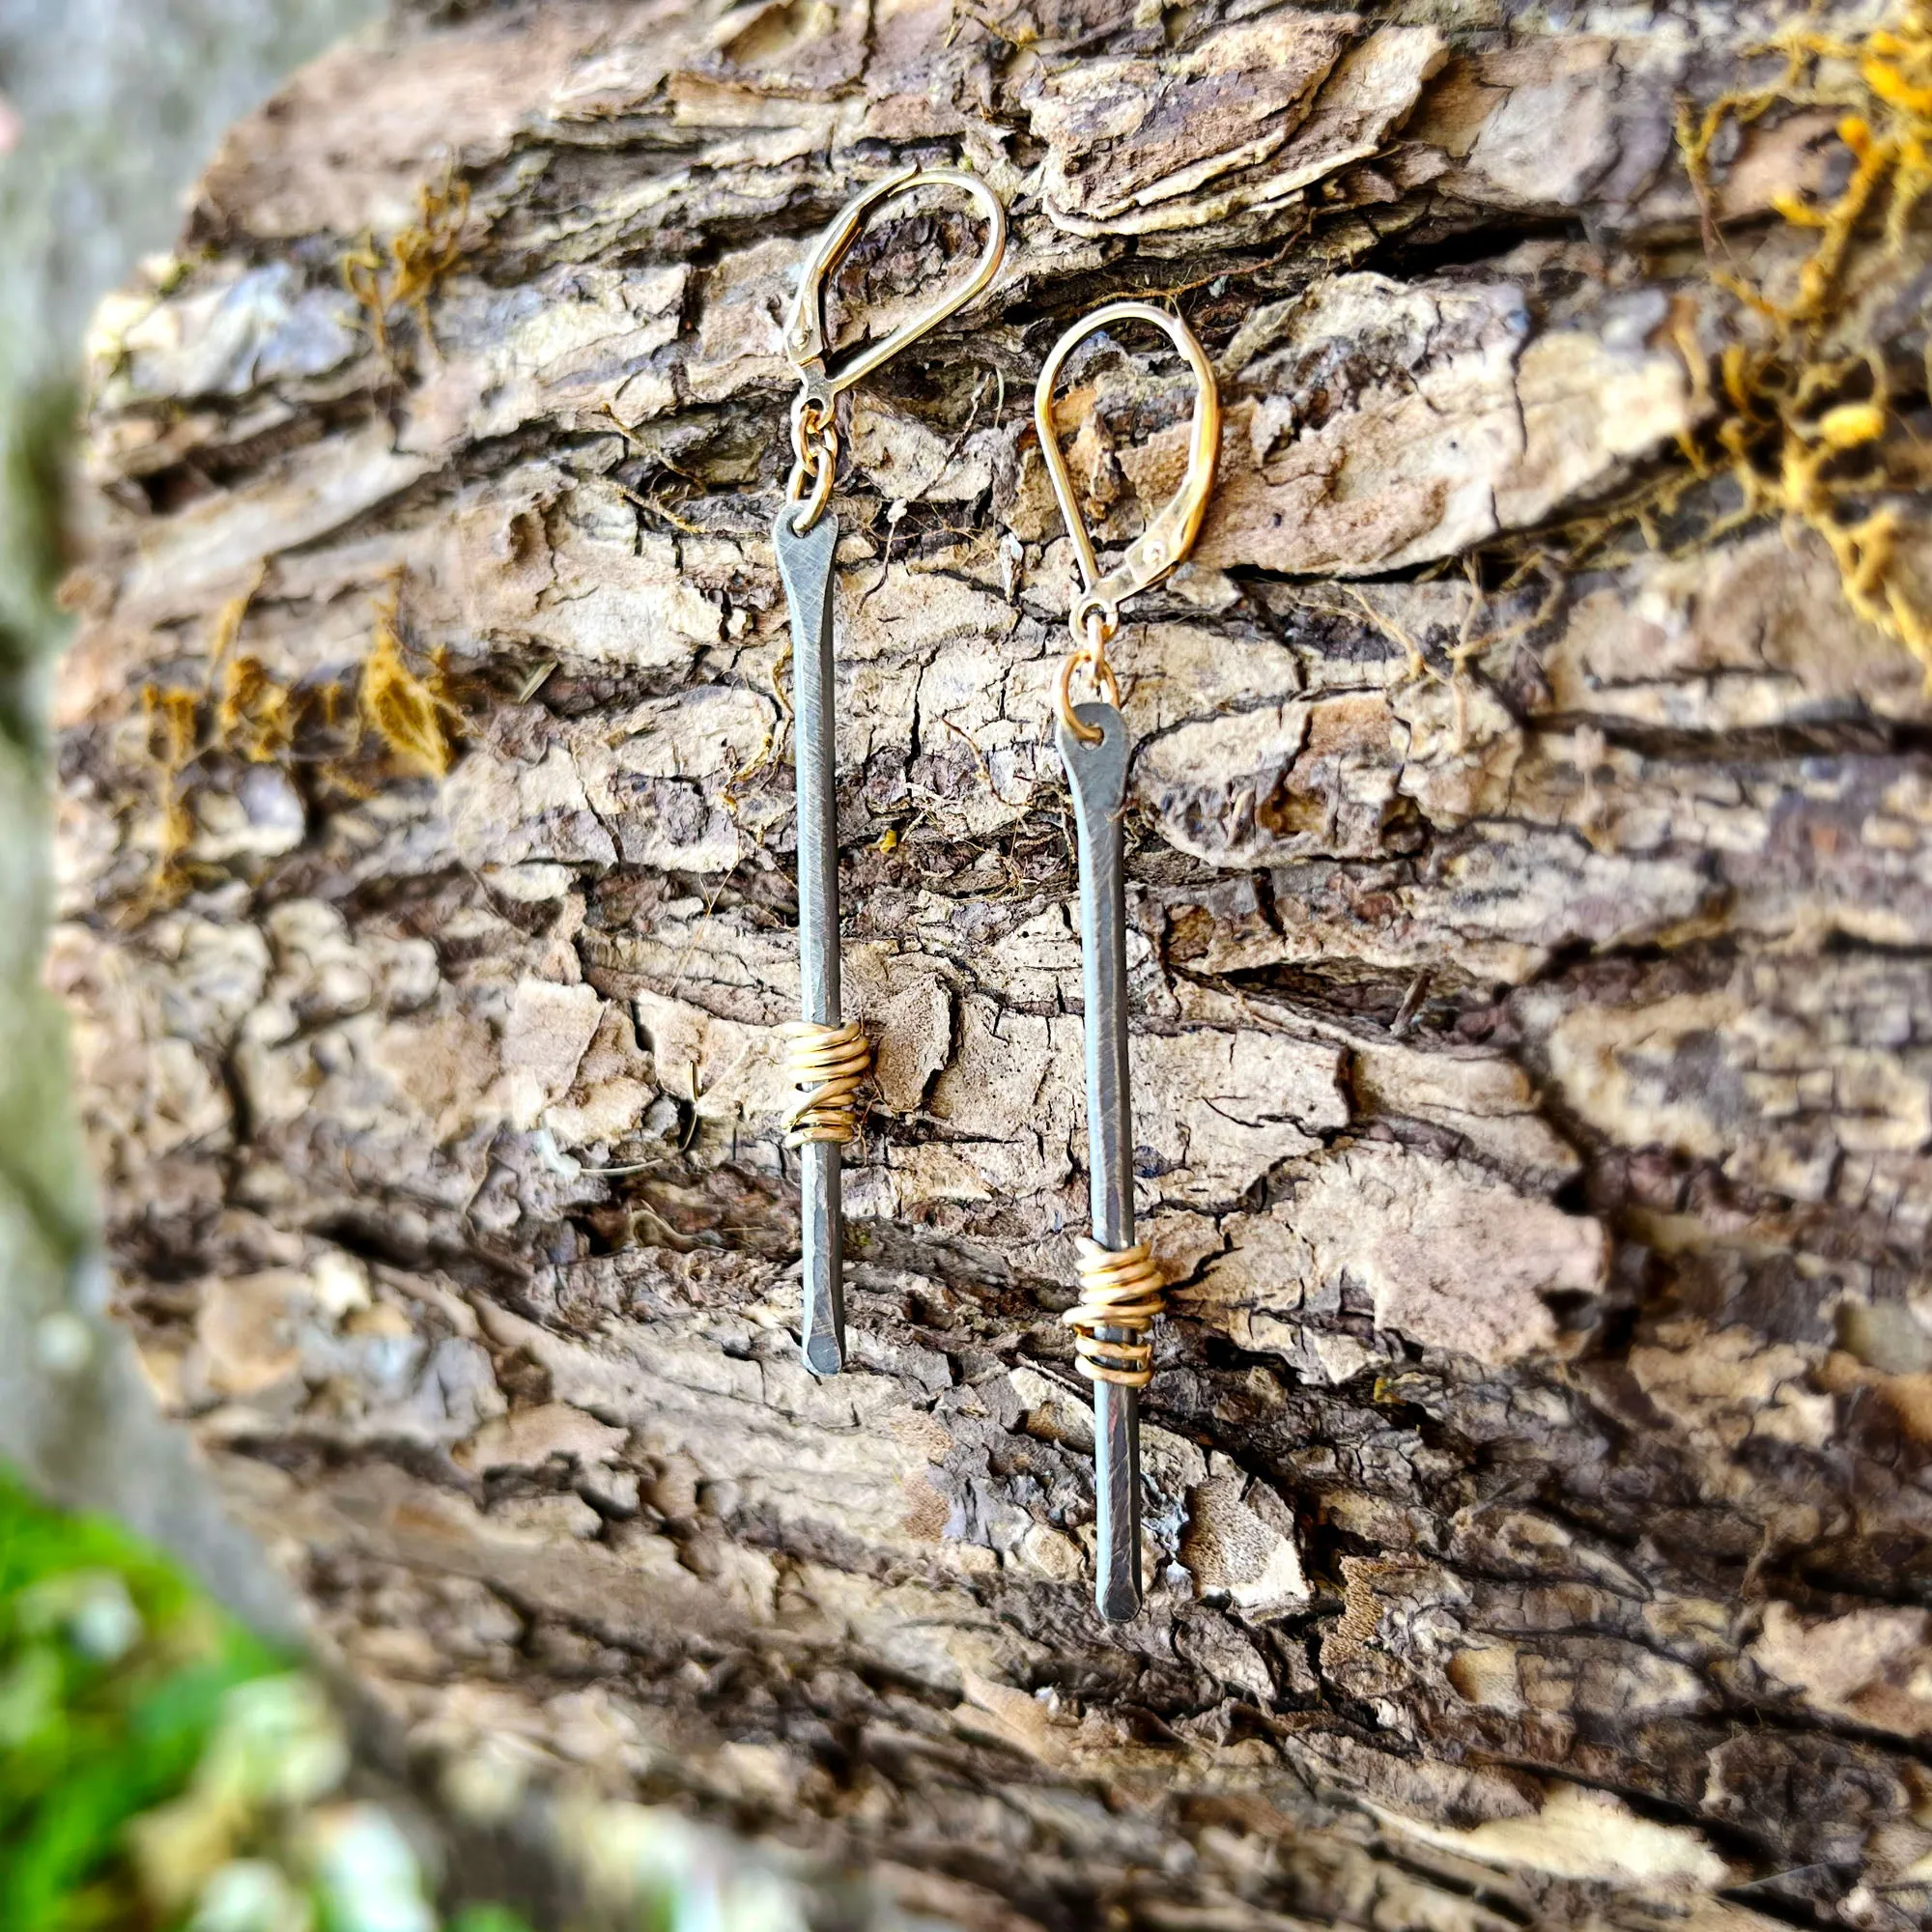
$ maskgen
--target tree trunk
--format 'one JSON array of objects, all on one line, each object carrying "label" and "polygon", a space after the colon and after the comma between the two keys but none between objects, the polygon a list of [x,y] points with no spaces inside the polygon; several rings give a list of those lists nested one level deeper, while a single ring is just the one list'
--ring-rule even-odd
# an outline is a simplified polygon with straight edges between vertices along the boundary
[{"label": "tree trunk", "polygon": [[[973,1925],[1493,1927],[1517,1923],[1913,1923],[1932,1889],[1932,781],[1920,172],[1932,86],[1921,22],[1697,1],[1676,10],[1127,8],[1105,1],[547,5],[421,12],[319,63],[231,138],[201,187],[183,252],[98,324],[83,630],[62,688],[67,921],[58,942],[126,1314],[148,1366],[334,1644],[428,1747],[523,1752],[864,1863],[905,1903]],[[1128,840],[1141,1212],[1175,1286],[1146,1412],[1150,1607],[1119,1630],[1093,1615],[1090,1425],[1064,1327],[1086,1183],[1068,806],[1047,724],[1073,569],[1029,424],[1033,372],[1068,321],[1127,293],[1174,302],[1220,368],[1229,433],[1196,562],[1135,607],[1119,651],[1138,750]],[[804,247],[855,185],[908,158],[979,168],[1012,205],[1014,244],[993,293],[853,393],[839,493],[839,775],[848,1000],[878,1040],[877,1098],[848,1179],[852,1372],[819,1383],[797,1362],[797,1220],[774,1036],[797,996],[784,616],[767,534],[788,457],[780,316]],[[1179,474],[1188,393],[1137,335],[1076,368],[1065,429],[1104,545],[1124,543]],[[840,280],[849,331],[905,313],[977,235],[955,196],[871,228]]]}]

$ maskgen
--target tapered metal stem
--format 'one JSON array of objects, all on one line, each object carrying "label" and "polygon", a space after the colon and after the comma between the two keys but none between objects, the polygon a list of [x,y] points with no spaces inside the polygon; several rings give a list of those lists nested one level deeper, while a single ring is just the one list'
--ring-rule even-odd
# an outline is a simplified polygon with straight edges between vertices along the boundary
[{"label": "tapered metal stem", "polygon": [[[790,610],[794,672],[793,729],[796,781],[801,1018],[836,1027],[840,1022],[839,917],[836,818],[836,750],[833,712],[833,566],[838,535],[836,519],[825,515],[803,536],[792,527],[795,506],[784,505],[773,529],[776,553]],[[841,1151],[838,1143],[817,1141],[800,1147],[804,1361],[815,1375],[838,1374],[845,1360],[842,1273]]]},{"label": "tapered metal stem", "polygon": [[[1094,1239],[1112,1251],[1134,1245],[1133,1140],[1127,1026],[1124,876],[1122,816],[1130,742],[1121,712],[1108,704],[1076,705],[1075,716],[1103,734],[1096,743],[1084,743],[1062,724],[1058,746],[1070,781],[1078,834],[1092,1232]],[[1138,1390],[1104,1381],[1094,1382],[1095,1478],[1098,1555],[1095,1601],[1103,1618],[1122,1622],[1137,1614],[1142,1601]],[[1105,1327],[1095,1331],[1102,1341],[1131,1341],[1132,1331]]]}]

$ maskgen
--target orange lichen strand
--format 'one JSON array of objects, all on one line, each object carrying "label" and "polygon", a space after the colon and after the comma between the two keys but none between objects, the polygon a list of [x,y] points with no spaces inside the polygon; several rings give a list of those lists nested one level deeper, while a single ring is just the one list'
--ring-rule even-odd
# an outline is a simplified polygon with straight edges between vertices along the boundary
[{"label": "orange lichen strand", "polygon": [[211,643],[211,665],[219,667],[238,643],[248,611],[266,580],[269,565],[266,558],[258,562],[248,582],[242,591],[222,604],[216,614],[214,634]]},{"label": "orange lichen strand", "polygon": [[[1917,83],[1890,60],[1874,56],[1861,63],[1860,72],[1864,83],[1879,99],[1912,116],[1923,119],[1932,119],[1932,86]],[[1889,35],[1880,37],[1895,45],[1899,44]]]},{"label": "orange lichen strand", "polygon": [[198,738],[198,708],[192,693],[176,687],[161,687],[149,683],[142,690],[143,710],[148,725],[149,753],[158,769],[171,775],[180,773],[195,754]]},{"label": "orange lichen strand", "polygon": [[190,880],[186,857],[196,832],[191,775],[206,762],[224,758],[306,772],[311,781],[352,800],[369,797],[385,770],[402,769],[440,778],[447,773],[463,722],[442,653],[414,651],[406,641],[401,615],[402,579],[399,572],[379,598],[366,655],[350,679],[290,684],[277,677],[259,657],[236,649],[245,610],[262,581],[259,571],[250,589],[220,607],[213,624],[206,690],[148,684],[141,695],[160,824],[156,862],[143,908],[171,901]]},{"label": "orange lichen strand", "polygon": [[1855,43],[1832,39],[1798,20],[1758,49],[1783,57],[1783,72],[1766,88],[1728,94],[1697,113],[1680,109],[1677,131],[1686,167],[1706,212],[1706,239],[1718,248],[1710,178],[1712,146],[1725,127],[1744,128],[1777,107],[1830,108],[1852,165],[1834,198],[1816,204],[1785,189],[1770,205],[1789,225],[1815,238],[1789,291],[1775,293],[1714,262],[1711,280],[1738,303],[1743,334],[1720,351],[1714,384],[1689,330],[1671,337],[1721,412],[1703,437],[1683,440],[1694,475],[1729,475],[1740,490],[1743,508],[1707,536],[1757,515],[1776,515],[1804,524],[1827,545],[1837,566],[1848,608],[1913,653],[1932,685],[1932,623],[1916,608],[1897,572],[1899,513],[1881,499],[1916,488],[1918,462],[1889,405],[1884,353],[1869,341],[1848,354],[1843,346],[1844,284],[1856,250],[1873,237],[1884,261],[1912,265],[1912,222],[1932,186],[1932,0],[1908,0],[1896,20]]},{"label": "orange lichen strand", "polygon": [[163,897],[178,885],[183,860],[194,836],[195,821],[182,778],[199,752],[199,708],[193,693],[175,687],[161,687],[149,683],[142,688],[142,704],[148,731],[148,753],[156,772],[160,819],[156,862],[150,887],[151,897]]},{"label": "orange lichen strand", "polygon": [[222,668],[215,707],[214,734],[216,742],[251,763],[270,762],[284,756],[293,747],[298,718],[288,688],[275,679],[256,657],[243,654],[230,658]]},{"label": "orange lichen strand", "polygon": [[1887,423],[1886,411],[1876,402],[1841,404],[1827,411],[1818,420],[1817,431],[1820,440],[1833,449],[1846,449],[1878,440],[1885,434]]},{"label": "orange lichen strand", "polygon": [[418,674],[410,664],[400,626],[400,581],[379,605],[370,652],[362,667],[358,704],[361,721],[397,758],[434,778],[445,775],[454,752],[444,721],[456,722],[461,716],[449,699],[446,667],[440,653],[431,654],[426,674]]},{"label": "orange lichen strand", "polygon": [[378,351],[391,365],[395,362],[391,326],[400,313],[413,315],[422,340],[433,344],[427,304],[440,282],[462,264],[462,233],[469,212],[469,187],[447,170],[441,182],[419,188],[417,220],[396,233],[383,248],[368,232],[341,261],[343,282],[363,311]]}]

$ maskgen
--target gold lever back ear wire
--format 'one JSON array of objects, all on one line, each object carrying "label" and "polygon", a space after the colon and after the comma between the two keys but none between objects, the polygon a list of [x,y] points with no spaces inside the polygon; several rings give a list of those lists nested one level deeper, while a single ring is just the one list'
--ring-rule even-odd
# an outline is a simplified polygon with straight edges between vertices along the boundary
[{"label": "gold lever back ear wire", "polygon": [[[804,1291],[803,1351],[807,1366],[819,1375],[843,1367],[841,1148],[857,1134],[861,1090],[870,1067],[870,1045],[857,1021],[841,1019],[833,675],[833,582],[838,526],[827,514],[839,451],[835,411],[838,395],[963,306],[989,284],[1003,256],[1007,232],[1006,210],[985,181],[962,171],[907,167],[867,187],[841,210],[809,255],[786,327],[786,352],[801,379],[791,414],[793,463],[774,530],[774,545],[789,606],[793,639],[801,1018],[785,1026],[786,1078],[799,1096],[787,1122],[787,1143],[799,1154]],[[830,279],[872,213],[896,196],[926,186],[954,187],[968,194],[987,219],[986,241],[971,271],[884,338],[858,352],[838,371],[828,370],[824,303]]]},{"label": "gold lever back ear wire", "polygon": [[[1142,301],[1122,301],[1098,309],[1063,335],[1046,359],[1036,392],[1036,422],[1044,458],[1080,567],[1083,586],[1068,614],[1074,639],[1057,679],[1058,744],[1074,798],[1079,858],[1092,1236],[1077,1239],[1080,1298],[1061,1319],[1074,1331],[1076,1366],[1094,1386],[1099,1611],[1112,1622],[1136,1614],[1142,1597],[1138,1402],[1153,1372],[1152,1325],[1163,1308],[1162,1280],[1146,1242],[1134,1240],[1133,1135],[1127,1029],[1123,811],[1132,743],[1121,712],[1118,680],[1107,654],[1125,599],[1164,579],[1188,554],[1205,516],[1218,454],[1221,412],[1214,375],[1202,347],[1181,320]],[[1179,489],[1111,571],[1102,574],[1055,435],[1052,395],[1068,355],[1086,337],[1128,321],[1160,328],[1187,361],[1196,383],[1186,472]],[[1095,701],[1075,702],[1072,680],[1085,670]]]},{"label": "gold lever back ear wire", "polygon": [[[1120,690],[1106,651],[1120,625],[1120,607],[1128,597],[1162,581],[1189,554],[1205,516],[1212,486],[1221,435],[1221,411],[1215,375],[1199,341],[1181,319],[1142,300],[1122,300],[1095,310],[1063,334],[1045,359],[1036,391],[1036,423],[1043,458],[1079,564],[1085,588],[1068,616],[1074,643],[1063,664],[1056,694],[1059,720],[1083,742],[1094,743],[1094,728],[1077,718],[1071,695],[1072,677],[1085,668],[1096,694],[1118,710]],[[1109,573],[1101,574],[1053,423],[1052,399],[1062,369],[1073,350],[1088,337],[1129,322],[1149,324],[1164,332],[1188,364],[1196,383],[1187,469],[1180,487]]]},{"label": "gold lever back ear wire", "polygon": [[[835,421],[836,398],[972,300],[990,284],[1004,256],[1008,231],[1006,208],[984,179],[960,169],[920,169],[914,163],[873,183],[850,200],[828,226],[806,261],[785,327],[786,354],[802,379],[791,415],[794,465],[787,486],[787,501],[794,505],[793,528],[802,535],[819,519],[829,499],[838,446]],[[986,240],[970,274],[881,340],[855,354],[839,371],[828,372],[824,301],[833,276],[875,210],[899,196],[929,185],[954,187],[971,197],[987,221]]]}]

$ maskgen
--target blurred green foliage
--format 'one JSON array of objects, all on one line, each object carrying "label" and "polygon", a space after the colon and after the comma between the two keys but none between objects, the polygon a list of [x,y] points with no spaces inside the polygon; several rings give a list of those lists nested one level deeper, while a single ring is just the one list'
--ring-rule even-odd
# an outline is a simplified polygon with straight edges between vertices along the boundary
[{"label": "blurred green foliage", "polygon": [[[110,1522],[48,1509],[0,1467],[0,1932],[438,1932],[413,1850],[381,1807],[339,1798],[349,1754],[320,1687],[213,1605],[162,1558]],[[499,1907],[470,1905],[451,1921],[447,1932],[527,1932],[521,1918]]]},{"label": "blurred green foliage", "polygon": [[225,1693],[247,1680],[286,1668],[285,1662],[205,1602],[170,1567],[106,1521],[65,1517],[41,1505],[0,1471],[0,1932],[68,1932],[138,1924],[141,1915],[119,1845],[124,1826],[184,1786],[218,1724]]},{"label": "blurred green foliage", "polygon": [[0,412],[0,559],[5,564],[6,591],[0,598],[0,733],[23,745],[36,742],[41,727],[35,682],[45,654],[60,634],[61,620],[55,605],[55,591],[63,561],[61,519],[65,468],[78,404],[73,384],[56,377],[29,387],[14,399],[10,419]]}]

